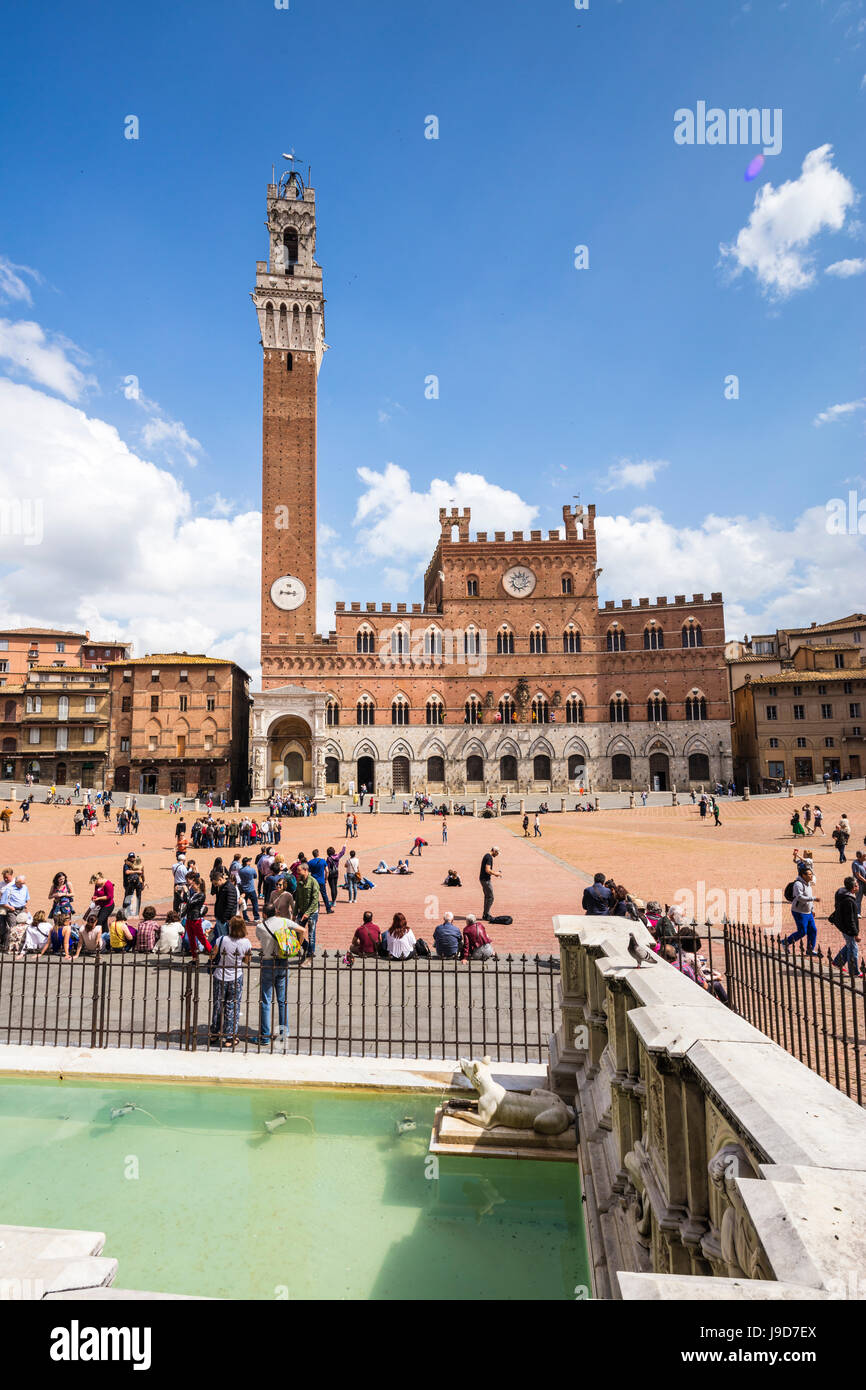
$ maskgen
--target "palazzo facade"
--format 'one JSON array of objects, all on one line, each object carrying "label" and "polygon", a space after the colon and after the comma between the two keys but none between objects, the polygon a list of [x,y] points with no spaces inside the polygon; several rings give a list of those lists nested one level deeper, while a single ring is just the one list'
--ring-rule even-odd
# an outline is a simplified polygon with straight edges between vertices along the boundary
[{"label": "palazzo facade", "polygon": [[325,636],[315,633],[317,380],[325,349],[322,271],[315,261],[315,194],[293,170],[267,190],[269,260],[257,263],[255,301],[263,349],[262,690],[253,696],[250,760],[254,799],[280,787],[304,788],[322,796],[367,788],[381,795],[489,793],[704,786],[731,778],[731,722],[721,593],[598,602],[595,508],[564,506],[557,531],[472,533],[469,510],[440,510],[439,537],[418,603],[341,602],[336,605],[336,628]]}]

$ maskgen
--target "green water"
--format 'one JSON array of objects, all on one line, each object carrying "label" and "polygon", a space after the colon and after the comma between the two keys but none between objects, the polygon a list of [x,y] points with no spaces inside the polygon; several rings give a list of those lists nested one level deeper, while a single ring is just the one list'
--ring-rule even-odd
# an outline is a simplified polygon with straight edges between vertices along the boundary
[{"label": "green water", "polygon": [[[574,1299],[576,1287],[589,1284],[579,1176],[576,1164],[441,1157],[437,1163],[426,1153],[437,1098],[412,1094],[236,1087],[9,1080],[0,1086],[0,1221],[105,1231],[104,1254],[119,1259],[118,1287],[253,1299]],[[291,1117],[270,1133],[264,1125],[281,1110]],[[129,1102],[141,1108],[111,1120],[111,1111]],[[418,1128],[399,1134],[396,1126],[409,1116]]]}]

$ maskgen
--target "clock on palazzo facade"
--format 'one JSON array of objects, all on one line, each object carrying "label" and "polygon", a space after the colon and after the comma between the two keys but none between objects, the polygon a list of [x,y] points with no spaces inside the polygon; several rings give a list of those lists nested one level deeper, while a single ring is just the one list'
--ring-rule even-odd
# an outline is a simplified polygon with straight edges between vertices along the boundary
[{"label": "clock on palazzo facade", "polygon": [[[250,760],[256,798],[277,787],[304,787],[320,797],[361,789],[398,797],[419,790],[461,796],[538,790],[568,794],[615,788],[708,786],[731,777],[731,734],[722,594],[713,592],[599,602],[595,507],[564,505],[557,528],[524,532],[472,531],[470,510],[440,509],[438,539],[418,602],[338,601],[333,631],[316,633],[317,382],[325,351],[323,273],[316,261],[316,192],[288,174],[266,190],[269,260],[258,262],[254,294],[263,354],[262,561],[261,612],[262,690],[254,695]],[[641,555],[635,583],[652,567],[652,555]]]}]

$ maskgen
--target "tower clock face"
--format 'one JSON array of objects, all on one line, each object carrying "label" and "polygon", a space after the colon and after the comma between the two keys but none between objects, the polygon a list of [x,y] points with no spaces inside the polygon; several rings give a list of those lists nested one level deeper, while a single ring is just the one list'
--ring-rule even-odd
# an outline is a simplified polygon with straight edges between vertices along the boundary
[{"label": "tower clock face", "polygon": [[286,575],[275,580],[270,589],[270,597],[273,604],[281,610],[292,610],[301,606],[306,598],[306,587],[300,579],[290,575]]},{"label": "tower clock face", "polygon": [[509,568],[502,577],[503,588],[510,596],[516,598],[523,598],[529,596],[533,591],[536,585],[536,575],[526,566],[519,565]]}]

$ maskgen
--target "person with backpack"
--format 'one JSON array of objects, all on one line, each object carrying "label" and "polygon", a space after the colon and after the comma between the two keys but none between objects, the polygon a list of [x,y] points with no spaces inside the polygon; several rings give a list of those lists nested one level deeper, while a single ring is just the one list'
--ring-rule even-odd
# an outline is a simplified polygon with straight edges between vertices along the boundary
[{"label": "person with backpack", "polygon": [[134,852],[129,852],[123,866],[122,873],[124,900],[123,905],[124,911],[136,917],[140,911],[145,882],[142,861]]},{"label": "person with backpack", "polygon": [[840,820],[834,829],[832,837],[836,848],[839,854],[839,862],[843,863],[847,862],[846,849],[850,833]]},{"label": "person with backpack", "polygon": [[844,945],[833,959],[833,964],[838,967],[848,966],[850,975],[859,975],[859,913],[855,893],[855,879],[850,876],[844,879],[843,884],[836,892],[833,912],[829,916],[829,922],[843,935]]},{"label": "person with backpack", "polygon": [[274,995],[276,1000],[279,1023],[279,1038],[286,1039],[289,1029],[287,1002],[287,986],[290,960],[299,958],[306,936],[305,928],[285,917],[279,916],[269,904],[263,911],[263,919],[256,927],[256,934],[261,950],[260,995],[260,1029],[258,1039],[251,1040],[261,1046],[268,1046],[271,1041],[271,1017]]},{"label": "person with backpack", "polygon": [[320,892],[318,883],[310,872],[308,862],[298,863],[296,874],[297,883],[295,893],[296,922],[305,929],[305,938],[302,943],[303,951],[303,963],[314,958],[315,954],[317,921],[320,909]]},{"label": "person with backpack", "polygon": [[804,867],[799,870],[798,877],[785,887],[784,896],[791,904],[791,910],[797,929],[787,937],[782,938],[782,944],[788,946],[805,936],[807,941],[807,954],[814,954],[816,948],[817,932],[814,914],[814,905],[821,900],[814,896],[812,887],[813,875],[810,869]]}]

